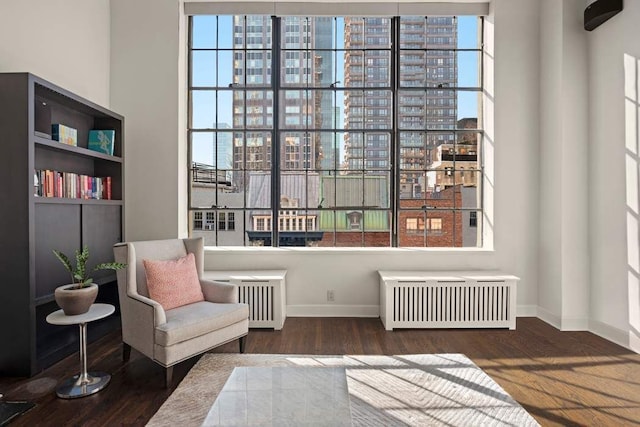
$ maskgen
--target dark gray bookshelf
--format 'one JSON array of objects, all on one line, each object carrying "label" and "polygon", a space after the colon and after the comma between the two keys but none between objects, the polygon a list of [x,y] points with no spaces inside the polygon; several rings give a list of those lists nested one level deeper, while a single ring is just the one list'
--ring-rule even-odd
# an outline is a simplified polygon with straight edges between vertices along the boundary
[{"label": "dark gray bookshelf", "polygon": [[[124,177],[124,121],[123,117],[32,74],[26,73],[0,73],[0,237],[0,376],[31,376],[78,350],[78,327],[63,327],[46,324],[45,317],[59,308],[52,297],[56,287],[70,282],[70,276],[51,252],[55,248],[71,256],[85,244],[90,250],[89,269],[99,263],[113,260],[112,245],[123,240],[124,199],[123,195]],[[51,197],[34,195],[34,171],[46,169],[98,177],[112,177],[112,200]],[[100,287],[97,301],[116,305],[116,314],[92,324],[88,331],[90,340],[96,339],[120,326],[116,280],[112,271],[99,271],[91,275]],[[114,156],[87,149],[90,129],[115,129]],[[51,126],[55,122],[77,129],[77,146],[70,146],[51,139]]]}]

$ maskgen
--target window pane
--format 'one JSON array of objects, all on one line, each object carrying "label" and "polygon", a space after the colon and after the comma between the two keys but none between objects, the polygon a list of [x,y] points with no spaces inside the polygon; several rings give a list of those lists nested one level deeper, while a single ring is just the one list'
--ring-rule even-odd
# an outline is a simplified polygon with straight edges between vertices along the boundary
[{"label": "window pane", "polygon": [[[261,215],[265,213],[261,211],[270,208],[271,204],[271,175],[270,171],[246,171],[246,178],[248,182],[246,191],[247,193],[247,206],[250,210],[250,215]],[[270,211],[266,212],[270,214]]]},{"label": "window pane", "polygon": [[233,155],[235,168],[239,169],[254,170],[269,170],[271,166],[271,133],[265,132],[248,132],[244,133],[236,132],[234,135],[234,151]]},{"label": "window pane", "polygon": [[288,129],[300,129],[317,128],[317,122],[320,119],[314,110],[314,101],[309,99],[312,94],[306,90],[289,90],[287,91],[281,91],[280,106],[280,127]]},{"label": "window pane", "polygon": [[471,118],[475,118],[477,123],[477,119],[479,116],[479,111],[481,107],[482,96],[481,92],[469,91],[461,91],[456,94],[457,106],[457,120],[462,120]]},{"label": "window pane", "polygon": [[284,211],[296,211],[300,209],[316,209],[320,202],[319,192],[320,184],[319,185],[320,178],[317,173],[299,172],[287,172],[281,174],[280,183],[280,209]]},{"label": "window pane", "polygon": [[192,84],[194,87],[203,86],[216,86],[217,75],[216,52],[214,51],[192,51]]},{"label": "window pane", "polygon": [[481,176],[480,172],[474,171],[475,172],[467,171],[461,171],[459,175],[460,176],[461,198],[461,208],[477,208],[481,207],[481,194],[480,190],[481,184]]},{"label": "window pane", "polygon": [[365,86],[370,87],[390,87],[390,70],[391,62],[390,60],[391,56],[390,51],[383,51],[367,50],[365,53],[365,65],[364,69],[365,81]]},{"label": "window pane", "polygon": [[217,86],[222,87],[229,87],[233,83],[244,84],[243,67],[243,61],[240,59],[234,60],[234,51],[218,51],[217,54],[218,74]]},{"label": "window pane", "polygon": [[477,49],[481,48],[480,37],[479,39],[480,18],[476,16],[457,16],[458,26],[458,48],[463,49]]},{"label": "window pane", "polygon": [[474,51],[459,51],[457,54],[458,76],[458,80],[457,87],[480,87],[480,75],[479,70],[480,52]]},{"label": "window pane", "polygon": [[192,48],[216,48],[216,41],[217,21],[218,17],[214,16],[194,16],[192,19]]},{"label": "window pane", "polygon": [[344,64],[344,79],[341,86],[348,87],[365,87],[365,50],[349,50],[347,51],[338,51],[337,53],[338,60],[342,60]]},{"label": "window pane", "polygon": [[400,87],[422,87],[427,85],[426,60],[427,56],[427,52],[419,51],[401,51],[400,56]]},{"label": "window pane", "polygon": [[319,135],[306,132],[282,132],[280,139],[280,145],[281,169],[284,171],[296,171],[315,169],[316,167],[315,162],[317,157],[318,143],[316,139]]},{"label": "window pane", "polygon": [[344,147],[345,135],[343,132],[317,132],[315,138],[316,144],[319,144],[318,155],[318,159],[315,164],[319,167],[320,173],[324,175],[331,174],[335,174],[335,172],[343,168],[342,162],[343,162],[345,151]]},{"label": "window pane", "polygon": [[195,90],[191,92],[191,101],[192,118],[191,129],[210,129],[216,121],[216,91]]},{"label": "window pane", "polygon": [[[247,128],[271,128],[273,125],[273,99],[272,92],[268,91],[246,91],[246,114],[245,119]],[[242,101],[238,103],[242,106]]]},{"label": "window pane", "polygon": [[221,90],[217,92],[217,104],[218,106],[217,110],[218,114],[217,121],[214,125],[215,128],[220,129],[231,129],[233,122],[233,92],[230,90]]},{"label": "window pane", "polygon": [[480,246],[482,233],[482,211],[461,211],[462,221],[462,247],[476,247]]},{"label": "window pane", "polygon": [[218,16],[218,43],[217,47],[220,49],[229,49],[233,47],[234,21],[237,21],[238,25],[242,25],[242,17],[224,16]]},{"label": "window pane", "polygon": [[191,154],[193,162],[210,165],[215,165],[214,158],[215,160],[215,133],[211,132],[191,132]]}]

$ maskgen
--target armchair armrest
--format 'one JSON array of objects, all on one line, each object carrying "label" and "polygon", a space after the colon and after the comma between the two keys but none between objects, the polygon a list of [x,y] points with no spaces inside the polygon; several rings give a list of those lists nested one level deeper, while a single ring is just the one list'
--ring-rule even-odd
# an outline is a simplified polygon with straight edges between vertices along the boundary
[{"label": "armchair armrest", "polygon": [[[127,293],[127,297],[135,301],[146,305],[150,307],[153,311],[153,327],[166,323],[166,316],[165,311],[161,304],[151,299],[138,294]],[[133,304],[138,306],[138,304]]]},{"label": "armchair armrest", "polygon": [[214,281],[210,280],[200,279],[200,282],[205,300],[207,301],[219,303],[238,303],[238,292],[236,286],[232,284]]},{"label": "armchair armrest", "polygon": [[166,315],[164,310],[160,304],[150,299],[138,294],[127,293],[125,297],[121,299],[121,305],[122,337],[124,342],[130,345],[150,358],[154,359],[155,327],[166,322]]}]

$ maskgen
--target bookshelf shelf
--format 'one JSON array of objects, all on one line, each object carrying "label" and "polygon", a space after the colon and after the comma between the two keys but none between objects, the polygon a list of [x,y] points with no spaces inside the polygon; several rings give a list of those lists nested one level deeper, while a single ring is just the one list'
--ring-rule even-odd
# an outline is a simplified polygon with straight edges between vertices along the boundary
[{"label": "bookshelf shelf", "polygon": [[[123,220],[124,216],[124,118],[119,115],[30,73],[0,73],[0,128],[3,132],[2,144],[3,154],[0,158],[0,182],[4,182],[8,191],[0,191],[0,236],[0,255],[4,259],[0,266],[0,283],[11,284],[0,288],[0,375],[19,376],[32,376],[65,357],[77,351],[79,338],[75,329],[52,328],[45,321],[47,315],[58,308],[53,296],[56,287],[69,283],[68,273],[51,252],[56,249],[70,256],[86,245],[91,253],[87,268],[92,269],[97,263],[113,261],[113,245],[124,240]],[[100,286],[97,301],[118,306],[116,275],[107,271],[95,273],[92,277]],[[113,156],[88,149],[89,130],[114,130]],[[98,199],[51,197],[36,196],[33,191],[43,189],[43,181],[48,184],[49,194],[77,194],[111,188],[111,197]],[[49,137],[55,124],[75,129],[77,133],[77,146],[64,144]],[[119,320],[104,324],[103,334],[119,326]],[[40,178],[36,188],[36,173]],[[86,177],[107,179],[91,180]]]},{"label": "bookshelf shelf", "polygon": [[45,138],[34,134],[34,142],[40,146],[49,148],[53,150],[57,150],[91,158],[100,159],[118,163],[122,163],[122,158],[101,153],[81,147],[78,147],[64,144],[54,140]]},{"label": "bookshelf shelf", "polygon": [[122,206],[124,201],[118,200],[90,199],[70,198],[45,197],[34,197],[34,204],[60,204],[83,205],[105,205]]}]

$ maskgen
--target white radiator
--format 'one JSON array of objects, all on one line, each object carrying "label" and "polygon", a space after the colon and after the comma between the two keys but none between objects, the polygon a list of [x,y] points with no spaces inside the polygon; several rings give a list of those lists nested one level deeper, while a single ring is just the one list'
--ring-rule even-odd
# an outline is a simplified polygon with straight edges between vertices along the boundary
[{"label": "white radiator", "polygon": [[517,277],[493,272],[464,272],[446,273],[424,272],[396,272],[380,271],[380,283],[381,319],[387,331],[396,328],[504,328],[515,329],[516,309],[516,289]]},{"label": "white radiator", "polygon": [[249,322],[252,327],[275,327],[275,303],[274,298],[275,290],[275,286],[268,281],[244,281],[238,284],[238,297],[240,303],[245,303],[249,305]]},{"label": "white radiator", "polygon": [[267,271],[249,271],[241,272],[219,271],[204,271],[204,278],[215,281],[232,283],[237,286],[238,302],[249,304],[249,328],[273,328],[277,330],[282,329],[286,317],[285,306],[286,293],[285,286],[285,279],[286,271]]}]

